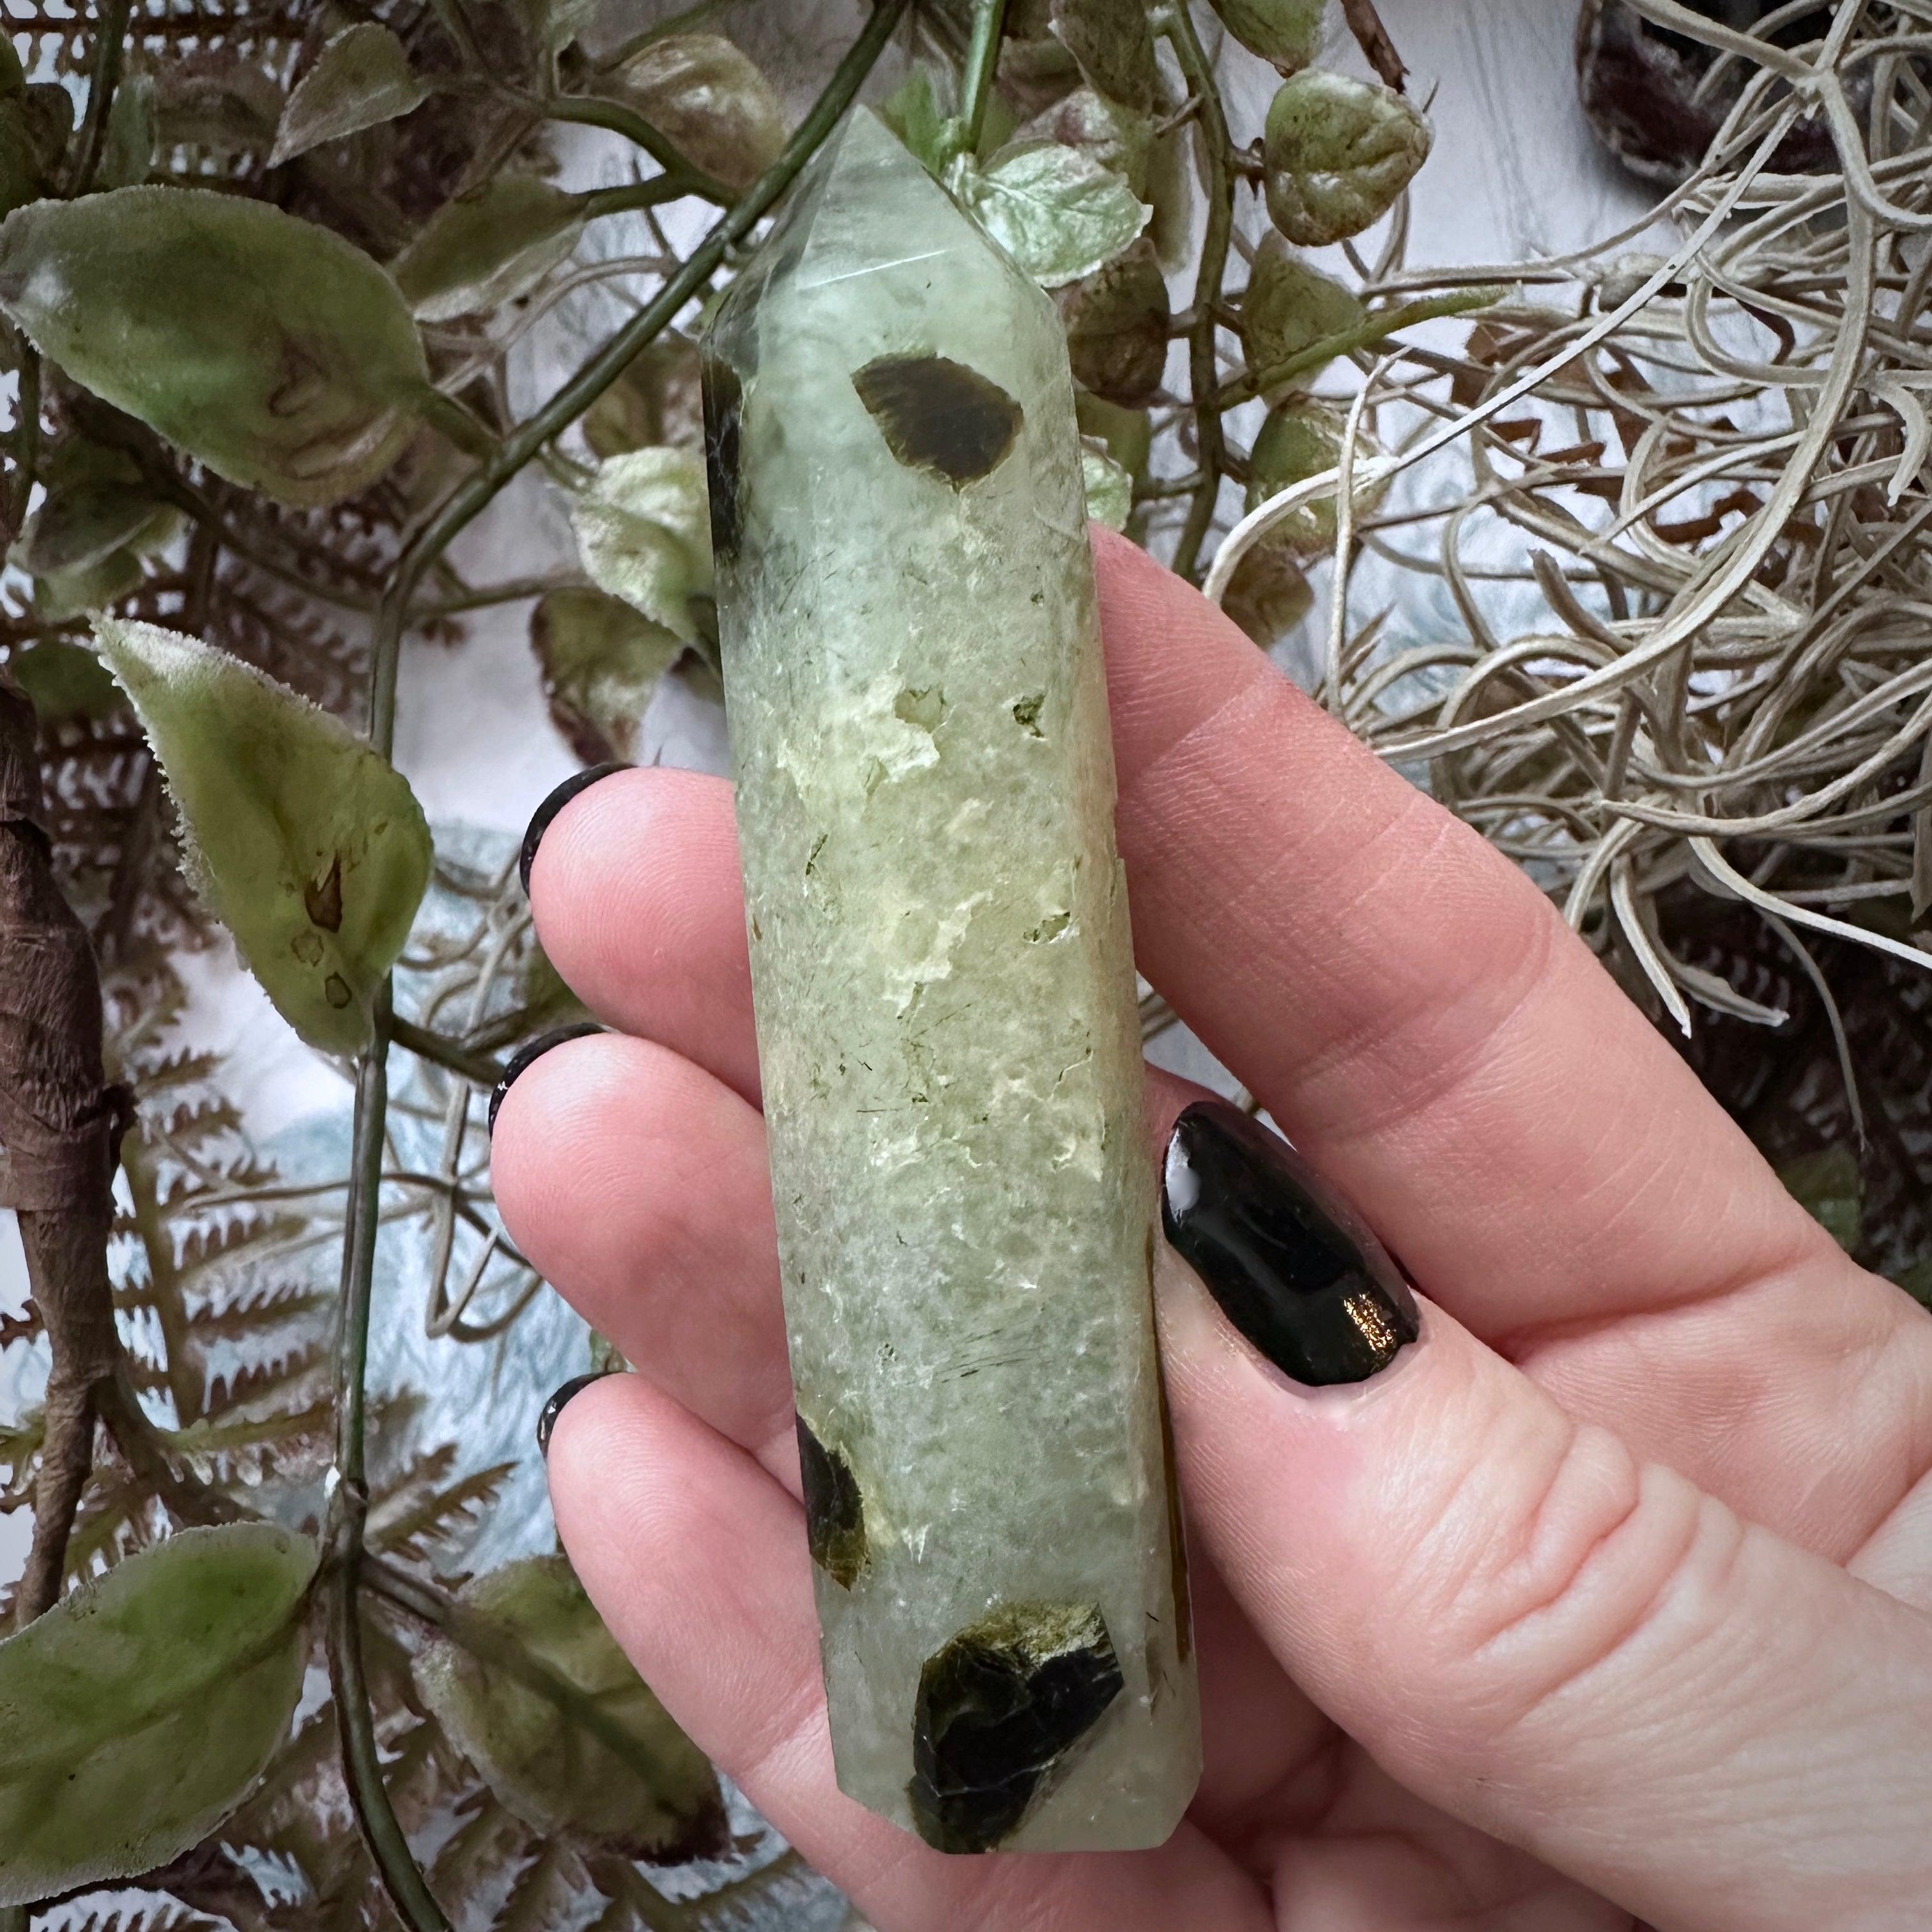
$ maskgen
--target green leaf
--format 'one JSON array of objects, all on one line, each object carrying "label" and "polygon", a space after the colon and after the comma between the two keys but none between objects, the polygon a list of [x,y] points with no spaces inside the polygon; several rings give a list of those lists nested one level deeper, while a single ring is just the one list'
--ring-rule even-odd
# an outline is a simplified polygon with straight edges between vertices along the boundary
[{"label": "green leaf", "polygon": [[645,346],[586,412],[581,424],[586,442],[600,460],[658,443],[701,447],[703,420],[699,361],[696,345],[687,337],[671,332]]},{"label": "green leaf", "polygon": [[83,720],[98,722],[110,715],[121,700],[118,686],[92,651],[60,638],[47,638],[32,644],[9,659],[8,668],[32,703],[42,726],[56,726]]},{"label": "green leaf", "polygon": [[[584,1833],[638,1857],[664,1859],[717,1842],[724,1826],[721,1795],[713,1768],[668,1715],[611,1638],[564,1558],[553,1556],[516,1561],[464,1586],[459,1599],[496,1641],[467,1648],[445,1638],[416,1660],[416,1683],[424,1701],[507,1809],[537,1832]],[[512,1669],[502,1646],[525,1656],[562,1679],[610,1729],[598,1736]]]},{"label": "green leaf", "polygon": [[252,199],[208,190],[138,186],[20,208],[0,224],[0,308],[73,380],[142,421],[226,478],[298,505],[329,504],[364,488],[389,466],[410,434],[428,380],[421,344],[394,284],[370,258],[331,231]]},{"label": "green leaf", "polygon": [[1087,512],[1089,518],[1117,532],[1124,530],[1132,508],[1132,480],[1127,472],[1108,455],[1090,447],[1083,446],[1082,456]]},{"label": "green leaf", "polygon": [[[1313,267],[1271,232],[1264,236],[1256,252],[1240,309],[1240,332],[1250,368],[1258,376],[1324,340],[1359,328],[1366,313],[1360,298],[1340,281]],[[1296,381],[1304,386],[1315,372],[1311,368],[1297,375]]]},{"label": "green leaf", "polygon": [[1255,643],[1265,649],[1273,646],[1303,620],[1312,605],[1312,593],[1291,541],[1281,541],[1272,531],[1250,546],[1238,562],[1222,597],[1222,608]]},{"label": "green leaf", "polygon": [[1274,224],[1288,240],[1304,246],[1323,246],[1359,233],[1385,213],[1427,158],[1432,136],[1428,124],[1410,102],[1386,86],[1312,68],[1292,76],[1276,92],[1266,118],[1263,154],[1267,205]]},{"label": "green leaf", "polygon": [[327,141],[338,140],[405,116],[428,98],[429,90],[411,68],[402,42],[392,30],[374,21],[362,21],[343,29],[326,42],[314,64],[296,87],[281,114],[269,166],[278,166]]},{"label": "green leaf", "polygon": [[698,644],[704,631],[693,600],[710,598],[712,588],[708,495],[704,460],[692,450],[662,447],[638,450],[608,460],[574,503],[571,514],[584,567],[598,587],[621,599],[687,644]]},{"label": "green leaf", "polygon": [[[1281,490],[1338,466],[1346,427],[1342,415],[1325,404],[1299,396],[1279,406],[1266,418],[1250,454],[1246,506],[1250,511]],[[1332,494],[1304,505],[1270,532],[1270,540],[1292,556],[1305,560],[1331,551],[1336,536],[1336,505]],[[1387,486],[1358,484],[1352,492],[1358,518],[1378,502]],[[1377,453],[1366,434],[1358,434],[1357,461],[1364,464]]]},{"label": "green leaf", "polygon": [[98,185],[106,190],[144,183],[154,169],[158,136],[157,100],[153,79],[144,72],[124,75],[112,98],[98,178]]},{"label": "green leaf", "polygon": [[430,874],[432,842],[418,805],[402,776],[346,725],[250,666],[200,641],[147,624],[99,618],[94,626],[104,658],[129,694],[169,784],[181,818],[184,869],[284,1017],[310,1046],[344,1054],[368,1044],[376,990],[403,946]]},{"label": "green leaf", "polygon": [[286,1735],[302,1685],[305,1648],[298,1614],[317,1558],[310,1541],[268,1524],[252,1523],[186,1529],[123,1561],[0,1645],[0,1907],[26,1904],[78,1887],[131,1876],[166,1864],[200,1842],[241,1802]]},{"label": "green leaf", "polygon": [[614,91],[662,133],[675,150],[697,168],[735,188],[746,188],[770,166],[784,145],[788,134],[782,106],[770,82],[754,62],[728,39],[713,33],[672,34],[650,42],[610,76]]},{"label": "green leaf", "polygon": [[1057,143],[1034,141],[1010,146],[983,169],[962,163],[957,194],[962,203],[1024,272],[1050,289],[1090,274],[1131,244],[1146,225],[1150,212],[1120,178],[1085,154]]},{"label": "green leaf", "polygon": [[40,197],[46,187],[40,163],[28,123],[28,112],[23,97],[14,96],[0,98],[0,217]]},{"label": "green leaf", "polygon": [[1848,1254],[1857,1248],[1862,1233],[1864,1190],[1859,1160],[1855,1150],[1841,1143],[1790,1160],[1778,1169],[1778,1177],[1791,1194]]},{"label": "green leaf", "polygon": [[84,571],[123,550],[144,556],[165,546],[180,527],[181,513],[172,506],[158,499],[130,456],[74,435],[58,445],[46,464],[44,495],[9,553],[8,560],[38,578]]},{"label": "green leaf", "polygon": [[1151,453],[1154,426],[1146,409],[1128,409],[1082,392],[1076,396],[1076,415],[1081,433],[1098,443],[1113,460],[1136,479],[1145,475]]},{"label": "green leaf", "polygon": [[1052,0],[1049,16],[1054,35],[1071,54],[1090,85],[1101,94],[1133,113],[1147,116],[1154,110],[1159,98],[1159,81],[1148,9],[1143,0]]},{"label": "green leaf", "polygon": [[526,293],[572,254],[586,223],[585,208],[579,198],[529,175],[503,175],[444,205],[392,266],[396,280],[415,316],[434,323],[496,308]]},{"label": "green leaf", "polygon": [[97,562],[36,579],[32,600],[36,616],[46,621],[59,623],[80,616],[107,610],[137,590],[146,580],[140,560],[130,550],[118,550]]},{"label": "green leaf", "polygon": [[283,108],[283,91],[256,61],[226,47],[164,62],[155,74],[159,143],[164,149],[182,145],[216,155],[265,155],[273,146]]},{"label": "green leaf", "polygon": [[1143,236],[1111,262],[1060,291],[1058,298],[1066,331],[1072,370],[1077,380],[1092,393],[1127,406],[1146,402],[1160,387],[1166,364],[1172,310],[1167,286],[1150,239]]},{"label": "green leaf", "polygon": [[1152,118],[1124,109],[1089,87],[1082,86],[1041,112],[1022,130],[1022,139],[1051,140],[1080,152],[1124,179],[1138,196],[1148,198],[1150,166],[1156,141]]},{"label": "green leaf", "polygon": [[938,177],[950,156],[947,127],[953,110],[943,99],[940,91],[948,80],[927,67],[915,68],[878,108],[880,117],[929,172]]},{"label": "green leaf", "polygon": [[1307,66],[1319,54],[1323,38],[1328,0],[1209,0],[1210,4],[1229,33],[1245,47],[1273,65],[1286,76]]},{"label": "green leaf", "polygon": [[630,758],[634,751],[639,721],[663,676],[685,650],[683,641],[619,598],[589,588],[559,590],[542,598],[532,613],[530,638],[540,664],[553,719],[586,765]]}]

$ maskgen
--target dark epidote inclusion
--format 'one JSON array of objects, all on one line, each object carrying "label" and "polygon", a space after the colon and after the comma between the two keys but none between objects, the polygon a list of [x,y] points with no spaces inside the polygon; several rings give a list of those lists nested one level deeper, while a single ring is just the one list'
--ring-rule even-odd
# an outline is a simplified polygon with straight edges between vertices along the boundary
[{"label": "dark epidote inclusion", "polygon": [[800,1456],[801,1487],[810,1553],[814,1562],[843,1588],[849,1589],[866,1568],[868,1556],[862,1495],[847,1457],[838,1450],[827,1449],[801,1416],[796,1418],[796,1432]]},{"label": "dark epidote inclusion", "polygon": [[927,470],[945,479],[956,490],[991,472],[1010,453],[1024,421],[1021,406],[997,383],[962,363],[940,355],[895,355],[878,358],[856,371],[853,384],[896,459],[910,467]]},{"label": "dark epidote inclusion", "polygon": [[728,560],[737,554],[742,529],[741,477],[741,431],[742,393],[739,376],[728,363],[707,356],[702,364],[705,440],[711,539],[715,556]]},{"label": "dark epidote inclusion", "polygon": [[927,1661],[920,1676],[914,1716],[914,1774],[908,1791],[920,1834],[941,1851],[976,1853],[994,1849],[1018,1827],[1069,1754],[1105,1714],[1124,1688],[1120,1666],[1100,1612],[1093,1606],[1024,1604],[1002,1607],[957,1636]]}]

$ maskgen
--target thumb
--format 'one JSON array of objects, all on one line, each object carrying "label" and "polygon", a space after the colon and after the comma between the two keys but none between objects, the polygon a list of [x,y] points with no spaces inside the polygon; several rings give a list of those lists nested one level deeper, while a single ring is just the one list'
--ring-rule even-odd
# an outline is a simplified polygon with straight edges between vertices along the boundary
[{"label": "thumb", "polygon": [[[1899,1932],[1924,1925],[1932,1888],[1932,1620],[1736,1514],[1669,1468],[1643,1464],[1612,1433],[1570,1419],[1534,1384],[1433,1306],[1421,1309],[1419,1340],[1388,1353],[1414,1324],[1374,1288],[1286,1282],[1282,1299],[1324,1305],[1330,1325],[1361,1307],[1370,1378],[1349,1387],[1304,1388],[1264,1359],[1170,1254],[1162,1262],[1164,1360],[1196,1534],[1286,1670],[1389,1774],[1431,1803],[1538,1856],[1668,1932]],[[1202,1234],[1196,1174],[1169,1154],[1169,1227],[1247,1332],[1267,1342],[1253,1279],[1262,1258],[1252,1215]],[[1257,1139],[1243,1187],[1306,1186]]]}]

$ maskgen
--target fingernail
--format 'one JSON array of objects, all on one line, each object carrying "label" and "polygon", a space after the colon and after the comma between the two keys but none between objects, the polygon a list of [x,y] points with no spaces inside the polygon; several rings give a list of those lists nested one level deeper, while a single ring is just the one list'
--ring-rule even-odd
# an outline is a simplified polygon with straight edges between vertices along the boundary
[{"label": "fingernail", "polygon": [[592,766],[572,775],[554,789],[539,805],[528,824],[520,848],[519,868],[520,883],[527,896],[532,868],[542,839],[555,818],[568,802],[595,783],[614,772],[632,768],[624,761],[610,761]]},{"label": "fingernail", "polygon": [[1230,1322],[1272,1364],[1294,1380],[1312,1387],[1357,1382],[1377,1373],[1420,1334],[1416,1302],[1400,1270],[1360,1216],[1322,1181],[1285,1139],[1225,1102],[1200,1101],[1179,1117],[1166,1148],[1162,1175],[1162,1215],[1168,1240],[1194,1268]]},{"label": "fingernail", "polygon": [[604,1370],[590,1372],[568,1380],[557,1388],[545,1402],[537,1420],[536,1434],[540,1454],[547,1457],[551,1438],[557,1420],[566,1406],[584,1389],[616,1370]]},{"label": "fingernail", "polygon": [[503,1073],[491,1093],[488,1112],[488,1129],[492,1134],[500,1106],[512,1084],[537,1058],[566,1041],[602,1032],[603,1029],[594,1022],[580,1022],[559,1028],[534,1038],[518,1050],[506,1064]]}]

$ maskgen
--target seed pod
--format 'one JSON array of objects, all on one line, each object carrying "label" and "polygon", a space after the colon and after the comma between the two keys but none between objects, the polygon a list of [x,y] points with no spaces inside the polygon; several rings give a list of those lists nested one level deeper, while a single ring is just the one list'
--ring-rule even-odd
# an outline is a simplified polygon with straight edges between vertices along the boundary
[{"label": "seed pod", "polygon": [[1291,77],[1277,92],[1266,118],[1264,144],[1266,198],[1270,218],[1285,237],[1303,246],[1325,246],[1361,232],[1385,213],[1427,158],[1432,138],[1429,124],[1406,100],[1388,88],[1323,70],[1310,69]]},{"label": "seed pod", "polygon": [[1111,401],[1130,406],[1145,402],[1160,386],[1166,363],[1172,310],[1168,292],[1151,241],[1144,236],[1114,261],[1060,292],[1058,300],[1074,376],[1085,388]]},{"label": "seed pod", "polygon": [[1210,4],[1229,33],[1245,47],[1273,65],[1286,77],[1306,67],[1320,52],[1328,0],[1210,0]]}]

